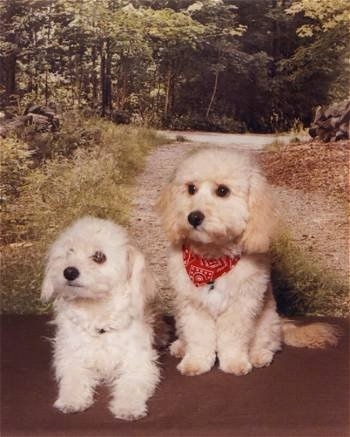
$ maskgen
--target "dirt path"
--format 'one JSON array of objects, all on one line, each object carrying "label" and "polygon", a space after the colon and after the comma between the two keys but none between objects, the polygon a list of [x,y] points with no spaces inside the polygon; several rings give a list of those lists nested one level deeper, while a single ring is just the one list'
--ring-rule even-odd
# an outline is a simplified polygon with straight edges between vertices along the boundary
[{"label": "dirt path", "polygon": [[154,210],[154,204],[161,188],[165,185],[173,171],[178,165],[186,154],[196,146],[192,143],[174,143],[157,148],[148,158],[143,173],[137,178],[133,210],[130,222],[130,231],[136,242],[147,258],[151,269],[158,281],[163,301],[165,302],[170,296],[170,289],[168,285],[167,274],[167,248],[168,244],[164,238],[159,219]]},{"label": "dirt path", "polygon": [[[347,218],[344,209],[317,193],[308,193],[283,187],[274,187],[282,217],[288,225],[295,241],[323,265],[332,270],[347,275],[349,268],[347,238],[349,230],[347,224]],[[160,189],[167,181],[174,170],[188,152],[204,145],[197,143],[186,143],[173,143],[159,147],[148,157],[143,173],[138,177],[130,225],[130,231],[136,242],[143,251],[147,257],[151,268],[158,280],[162,295],[166,301],[170,291],[167,280],[166,257],[166,251],[167,243],[164,239],[159,220],[154,210],[154,204]],[[253,144],[250,148],[239,144],[228,146],[240,150],[244,153],[261,148]]]},{"label": "dirt path", "polygon": [[345,277],[349,275],[349,250],[348,246],[349,236],[349,224],[346,209],[339,202],[332,200],[317,192],[303,192],[299,190],[282,187],[274,187],[279,212],[282,218],[287,225],[295,242],[302,247],[305,252],[310,254],[310,258],[314,259],[322,266],[337,274]]},{"label": "dirt path", "polygon": [[[295,134],[242,134],[206,132],[194,131],[161,131],[162,134],[167,136],[170,139],[175,141],[177,137],[181,137],[188,141],[195,143],[209,143],[218,146],[240,148],[252,150],[261,150],[266,144],[270,144],[273,142],[284,143],[288,143],[291,139],[295,138]],[[297,136],[302,140],[306,138],[305,134],[301,134]]]}]

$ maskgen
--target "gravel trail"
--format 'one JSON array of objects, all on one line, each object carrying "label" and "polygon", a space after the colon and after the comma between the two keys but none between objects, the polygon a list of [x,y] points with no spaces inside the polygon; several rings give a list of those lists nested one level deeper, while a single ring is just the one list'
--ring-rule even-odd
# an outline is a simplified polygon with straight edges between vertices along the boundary
[{"label": "gravel trail", "polygon": [[133,208],[130,220],[130,232],[137,244],[146,256],[149,266],[157,279],[163,301],[170,297],[170,290],[167,279],[167,250],[168,244],[163,235],[159,219],[154,209],[154,205],[160,190],[167,182],[174,170],[178,165],[186,154],[196,146],[192,143],[173,143],[158,147],[148,156],[144,170],[137,178]]}]

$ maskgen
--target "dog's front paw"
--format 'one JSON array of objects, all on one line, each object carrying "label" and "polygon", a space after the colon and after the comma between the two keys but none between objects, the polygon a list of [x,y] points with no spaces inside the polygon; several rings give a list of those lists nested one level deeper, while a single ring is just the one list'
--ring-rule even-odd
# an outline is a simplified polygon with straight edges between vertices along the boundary
[{"label": "dog's front paw", "polygon": [[72,399],[63,399],[60,397],[54,402],[54,407],[66,414],[80,412],[84,411],[90,407],[92,405],[93,401],[92,399],[80,399],[76,398]]},{"label": "dog's front paw", "polygon": [[186,354],[182,360],[178,365],[177,368],[182,375],[193,376],[202,374],[210,371],[214,363],[215,359],[210,359],[204,356],[203,357],[190,354]]},{"label": "dog's front paw", "polygon": [[115,418],[130,421],[141,419],[147,415],[147,407],[145,403],[131,402],[126,403],[125,401],[119,400],[114,399],[110,404],[109,408],[111,412]]},{"label": "dog's front paw", "polygon": [[267,349],[263,349],[259,350],[253,350],[250,354],[250,361],[253,366],[253,367],[258,368],[269,366],[273,360],[274,354],[273,352]]},{"label": "dog's front paw", "polygon": [[252,369],[252,365],[246,356],[225,356],[223,357],[219,357],[219,365],[220,369],[226,373],[230,373],[239,376],[248,374]]},{"label": "dog's front paw", "polygon": [[182,340],[178,339],[177,339],[170,345],[169,350],[171,355],[177,358],[182,358],[185,354],[185,346]]}]

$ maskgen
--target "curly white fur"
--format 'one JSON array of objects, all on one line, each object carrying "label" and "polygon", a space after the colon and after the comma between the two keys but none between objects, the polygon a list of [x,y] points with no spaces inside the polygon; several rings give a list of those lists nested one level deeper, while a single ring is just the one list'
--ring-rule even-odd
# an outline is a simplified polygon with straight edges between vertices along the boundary
[{"label": "curly white fur", "polygon": [[101,380],[111,385],[112,395],[110,410],[116,418],[131,420],[143,417],[147,412],[146,402],[153,393],[159,379],[159,371],[156,363],[157,355],[152,346],[153,334],[151,321],[147,314],[147,302],[154,296],[154,284],[146,269],[144,257],[129,241],[125,230],[110,221],[89,217],[85,217],[77,221],[60,235],[50,249],[42,291],[42,298],[46,300],[54,298],[56,334],[54,344],[54,358],[53,362],[59,387],[59,394],[54,406],[65,413],[83,411],[93,403],[94,389]]},{"label": "curly white fur", "polygon": [[[205,149],[189,156],[178,168],[169,184],[164,187],[157,202],[157,207],[167,236],[171,243],[168,263],[170,279],[175,292],[176,308],[176,320],[178,339],[171,346],[171,354],[183,358],[177,367],[182,374],[195,375],[210,371],[217,357],[222,371],[239,375],[247,374],[254,367],[268,366],[281,346],[283,335],[289,344],[312,347],[313,342],[319,345],[336,343],[336,335],[329,325],[323,325],[325,336],[320,340],[317,326],[308,330],[308,339],[296,339],[293,329],[282,329],[283,324],[276,311],[276,306],[270,284],[270,266],[268,252],[276,220],[272,197],[267,182],[256,165],[245,155],[222,149]],[[196,287],[191,281],[185,269],[182,254],[183,244],[203,257],[218,258],[224,255],[241,254],[241,259],[233,269],[216,280],[214,288],[210,285]],[[193,212],[200,213],[204,218],[198,225],[191,223],[190,216]]]}]

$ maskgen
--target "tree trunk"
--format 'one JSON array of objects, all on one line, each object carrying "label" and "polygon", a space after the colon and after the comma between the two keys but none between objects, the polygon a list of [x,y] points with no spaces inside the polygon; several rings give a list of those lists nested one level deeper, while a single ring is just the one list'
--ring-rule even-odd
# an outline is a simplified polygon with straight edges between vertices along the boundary
[{"label": "tree trunk", "polygon": [[107,105],[106,98],[106,70],[105,72],[106,66],[105,51],[104,46],[104,42],[102,42],[101,47],[101,52],[100,57],[101,55],[100,73],[101,89],[101,115],[103,118],[106,114],[106,109]]},{"label": "tree trunk", "polygon": [[116,107],[119,109],[123,109],[126,100],[128,84],[128,72],[129,70],[127,61],[123,58],[121,58],[119,62],[120,66],[119,71],[119,75],[115,100],[116,102]]},{"label": "tree trunk", "polygon": [[[281,31],[280,27],[280,23],[278,19],[274,18],[272,25],[272,56],[271,75],[273,78],[276,74],[277,68],[277,64],[281,57],[280,38]],[[279,6],[277,0],[272,0],[272,4],[271,7],[274,12]],[[280,4],[280,8],[283,10],[285,9],[284,1]]]},{"label": "tree trunk", "polygon": [[101,46],[101,89],[102,103],[101,114],[103,118],[109,113],[110,115],[112,108],[112,99],[111,90],[112,92],[111,83],[111,60],[110,45],[107,39],[106,44],[103,42]]},{"label": "tree trunk", "polygon": [[98,96],[98,83],[96,71],[96,50],[95,46],[93,46],[92,51],[92,70],[91,74],[92,92],[92,103],[94,107]]},{"label": "tree trunk", "polygon": [[206,117],[208,118],[216,95],[218,84],[219,71],[218,69],[215,73],[215,78],[214,85],[211,97],[210,102],[207,109],[206,113]]},{"label": "tree trunk", "polygon": [[49,49],[51,41],[51,8],[50,5],[47,12],[48,20],[47,33],[47,37],[46,46],[47,44],[46,53],[46,58],[45,77],[45,103],[46,107],[48,105],[49,93],[48,77],[49,61]]},{"label": "tree trunk", "polygon": [[10,96],[16,93],[16,73],[17,55],[14,51],[5,57],[0,57],[0,75],[1,83],[5,83],[5,100],[8,102]]},{"label": "tree trunk", "polygon": [[107,40],[106,51],[106,102],[109,113],[110,115],[112,112],[112,89],[111,70],[112,56],[110,48],[110,42],[111,41]]},{"label": "tree trunk", "polygon": [[49,92],[48,81],[48,68],[46,65],[45,74],[45,106],[49,105],[48,104],[48,96]]},{"label": "tree trunk", "polygon": [[164,113],[165,117],[167,116],[169,108],[170,95],[171,79],[171,69],[170,65],[167,72],[166,83],[166,91],[164,107]]}]

